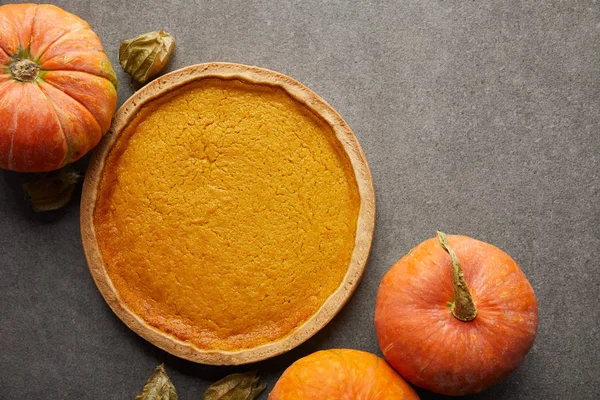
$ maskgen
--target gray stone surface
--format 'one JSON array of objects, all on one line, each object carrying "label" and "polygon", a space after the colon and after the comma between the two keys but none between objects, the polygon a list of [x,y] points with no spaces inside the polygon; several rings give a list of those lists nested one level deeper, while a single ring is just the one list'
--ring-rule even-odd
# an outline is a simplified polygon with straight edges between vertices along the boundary
[{"label": "gray stone surface", "polygon": [[[116,60],[119,41],[160,27],[175,35],[178,45],[170,70],[207,61],[230,61],[261,66],[288,74],[314,89],[341,113],[355,132],[367,156],[375,179],[378,207],[375,240],[367,272],[355,296],[331,324],[304,345],[283,356],[242,369],[206,367],[179,360],[155,348],[127,329],[107,307],[88,273],[79,236],[78,196],[65,210],[47,215],[35,215],[22,200],[18,186],[25,176],[0,172],[0,399],[132,399],[157,363],[164,362],[183,400],[198,399],[208,383],[234,370],[260,369],[270,388],[289,363],[320,348],[350,347],[379,353],[372,321],[378,283],[389,267],[410,249],[439,230],[469,235],[497,245],[515,258],[531,281],[539,299],[540,325],[536,343],[521,367],[507,380],[473,399],[597,399],[600,395],[599,357],[600,227],[600,6],[596,0],[544,1],[275,1],[125,0],[97,1],[64,0],[56,3],[87,20],[99,34],[120,78],[119,103],[134,92]],[[423,400],[441,398],[421,390]]]}]

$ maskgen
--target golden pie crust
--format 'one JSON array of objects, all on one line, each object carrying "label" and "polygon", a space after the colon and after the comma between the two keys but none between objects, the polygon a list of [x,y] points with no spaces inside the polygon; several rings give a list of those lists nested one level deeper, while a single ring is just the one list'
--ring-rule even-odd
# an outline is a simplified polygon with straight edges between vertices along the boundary
[{"label": "golden pie crust", "polygon": [[116,114],[111,130],[93,155],[86,176],[82,198],[81,230],[85,253],[94,280],[110,307],[130,328],[150,342],[179,357],[206,364],[231,365],[258,361],[286,352],[311,337],[331,320],[351,296],[365,269],[373,235],[375,206],[372,178],[362,150],[348,125],[325,101],[297,81],[273,71],[232,63],[211,63],[187,67],[161,77],[134,94]]}]

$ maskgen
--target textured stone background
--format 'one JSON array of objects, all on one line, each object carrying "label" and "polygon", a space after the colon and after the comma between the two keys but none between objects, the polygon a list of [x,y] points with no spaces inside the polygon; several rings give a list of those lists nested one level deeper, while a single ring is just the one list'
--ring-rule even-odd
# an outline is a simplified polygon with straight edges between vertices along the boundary
[{"label": "textured stone background", "polygon": [[[379,353],[372,321],[377,285],[388,268],[411,248],[439,230],[469,235],[497,245],[515,258],[532,283],[539,299],[540,323],[538,338],[524,363],[508,380],[473,399],[597,399],[600,393],[599,355],[600,229],[600,6],[596,0],[542,1],[304,1],[64,0],[56,3],[87,20],[98,33],[118,73],[120,104],[134,91],[116,61],[119,41],[161,27],[176,36],[178,49],[169,70],[207,61],[229,61],[261,66],[288,74],[312,88],[339,111],[356,133],[372,168],[377,194],[377,228],[367,273],[354,297],[329,326],[295,351],[266,362],[239,369],[206,367],[179,360],[155,348],[127,329],[109,310],[88,273],[79,236],[78,194],[68,208],[50,215],[35,215],[22,200],[19,188],[23,175],[0,172],[0,399],[128,399],[137,394],[157,363],[164,362],[183,400],[199,399],[208,383],[234,370],[259,369],[271,387],[284,369],[297,358],[322,348],[351,347]],[[423,399],[441,398],[421,391]]]}]

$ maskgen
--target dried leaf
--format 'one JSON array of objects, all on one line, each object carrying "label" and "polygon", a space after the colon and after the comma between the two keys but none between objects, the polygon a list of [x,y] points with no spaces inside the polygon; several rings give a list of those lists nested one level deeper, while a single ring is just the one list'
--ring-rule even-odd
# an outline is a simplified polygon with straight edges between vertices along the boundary
[{"label": "dried leaf", "polygon": [[35,178],[23,184],[22,187],[26,200],[30,202],[34,210],[38,212],[49,211],[55,210],[63,207],[68,204],[71,198],[76,184],[81,178],[80,174],[76,171],[71,163],[61,169],[50,173],[40,174]]},{"label": "dried leaf", "polygon": [[256,372],[249,372],[245,373],[238,373],[229,375],[210,386],[204,394],[201,400],[255,400],[266,387],[264,384],[259,385],[259,377]]},{"label": "dried leaf", "polygon": [[125,72],[132,76],[134,80],[142,84],[147,82],[151,78],[160,72],[167,64],[174,50],[175,44],[174,38],[170,34],[160,30],[161,31],[149,32],[132,39],[123,41],[120,46],[119,53],[119,61]]},{"label": "dried leaf", "polygon": [[179,400],[174,386],[167,375],[164,368],[164,364],[161,365],[157,366],[154,372],[145,385],[140,395],[136,396],[134,400]]}]

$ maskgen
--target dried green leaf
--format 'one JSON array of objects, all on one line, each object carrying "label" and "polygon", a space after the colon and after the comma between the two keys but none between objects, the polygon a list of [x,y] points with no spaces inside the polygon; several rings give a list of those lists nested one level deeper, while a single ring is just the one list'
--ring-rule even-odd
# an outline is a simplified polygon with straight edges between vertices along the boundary
[{"label": "dried green leaf", "polygon": [[147,82],[151,78],[160,72],[167,64],[174,50],[175,44],[174,38],[170,34],[161,30],[144,34],[132,39],[123,41],[120,46],[119,53],[119,61],[125,72],[132,76],[134,80],[142,84]]},{"label": "dried green leaf", "polygon": [[229,375],[210,386],[204,394],[201,400],[253,400],[257,398],[264,389],[265,391],[266,385],[264,384],[259,385],[259,377],[256,372],[248,372],[246,373],[238,373]]},{"label": "dried green leaf", "polygon": [[162,364],[157,366],[154,372],[145,385],[140,395],[136,396],[134,400],[179,400],[174,386],[165,372],[164,365]]},{"label": "dried green leaf", "polygon": [[26,200],[30,202],[34,210],[38,212],[49,211],[55,210],[63,207],[68,204],[71,198],[76,184],[81,178],[80,174],[76,171],[71,163],[60,170],[41,174],[29,181],[24,183],[22,187]]}]

